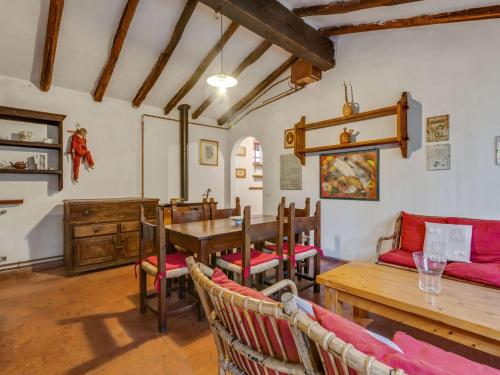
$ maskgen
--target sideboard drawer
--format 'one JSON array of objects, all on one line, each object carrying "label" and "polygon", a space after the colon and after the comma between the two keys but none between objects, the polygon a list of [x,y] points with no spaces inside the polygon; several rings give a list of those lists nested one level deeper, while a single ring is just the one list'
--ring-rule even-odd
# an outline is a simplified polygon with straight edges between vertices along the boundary
[{"label": "sideboard drawer", "polygon": [[139,231],[140,227],[140,225],[139,221],[131,221],[129,222],[125,222],[121,223],[121,232],[128,232]]},{"label": "sideboard drawer", "polygon": [[74,237],[77,238],[84,237],[88,237],[102,235],[113,234],[117,233],[117,223],[113,224],[97,224],[93,225],[75,226],[74,229]]}]

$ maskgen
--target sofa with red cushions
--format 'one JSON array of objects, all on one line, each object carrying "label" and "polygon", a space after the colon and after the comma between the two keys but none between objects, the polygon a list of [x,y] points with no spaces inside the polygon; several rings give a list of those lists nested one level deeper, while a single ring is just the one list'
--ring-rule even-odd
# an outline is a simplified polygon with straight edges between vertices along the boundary
[{"label": "sofa with red cushions", "polygon": [[[377,245],[377,263],[412,269],[416,269],[412,253],[418,251],[423,251],[426,230],[425,223],[472,225],[472,234],[470,263],[454,262],[449,262],[444,271],[444,277],[500,288],[500,220],[488,220],[451,217],[428,216],[418,215],[402,212],[396,221],[394,233],[390,236],[380,238]],[[381,253],[382,242],[392,239],[392,245],[389,251]]]}]

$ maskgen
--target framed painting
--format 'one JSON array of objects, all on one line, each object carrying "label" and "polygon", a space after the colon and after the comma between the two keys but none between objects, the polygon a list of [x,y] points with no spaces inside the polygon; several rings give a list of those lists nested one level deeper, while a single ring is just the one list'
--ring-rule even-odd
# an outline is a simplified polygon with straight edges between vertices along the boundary
[{"label": "framed painting", "polygon": [[246,156],[246,147],[240,146],[238,148],[237,146],[236,155],[239,156],[244,156],[242,157]]},{"label": "framed painting", "polygon": [[235,177],[239,179],[243,179],[246,178],[246,169],[244,168],[236,168],[235,175]]},{"label": "framed painting", "polygon": [[284,130],[284,147],[285,149],[289,148],[293,148],[295,143],[295,137],[294,128],[290,128],[292,129],[288,129]]},{"label": "framed painting", "polygon": [[428,117],[427,119],[426,134],[426,138],[427,142],[434,142],[449,141],[449,115],[439,115],[441,116]]},{"label": "framed painting", "polygon": [[200,142],[200,164],[210,166],[218,166],[218,145],[219,147],[218,141],[216,141],[201,139]]},{"label": "framed painting", "polygon": [[497,136],[496,139],[496,164],[499,165],[500,165],[500,136]]},{"label": "framed painting", "polygon": [[375,201],[379,200],[379,149],[371,149],[362,151],[346,152],[320,155],[320,198]]}]

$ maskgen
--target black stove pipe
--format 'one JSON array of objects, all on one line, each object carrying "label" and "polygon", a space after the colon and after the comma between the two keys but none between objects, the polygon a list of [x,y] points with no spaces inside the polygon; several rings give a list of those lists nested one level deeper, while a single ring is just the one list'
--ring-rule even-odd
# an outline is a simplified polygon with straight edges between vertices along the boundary
[{"label": "black stove pipe", "polygon": [[178,106],[179,114],[179,120],[180,128],[179,126],[180,148],[180,195],[184,201],[188,201],[188,194],[189,190],[188,181],[188,139],[189,117],[189,112],[190,106],[187,104],[182,104]]}]

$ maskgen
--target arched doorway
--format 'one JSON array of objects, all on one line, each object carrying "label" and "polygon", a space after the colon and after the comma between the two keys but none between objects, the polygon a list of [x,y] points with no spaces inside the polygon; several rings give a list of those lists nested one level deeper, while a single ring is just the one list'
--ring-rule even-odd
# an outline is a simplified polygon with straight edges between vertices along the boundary
[{"label": "arched doorway", "polygon": [[256,138],[250,136],[238,140],[233,147],[231,155],[231,206],[236,196],[240,198],[242,207],[247,206],[251,206],[251,215],[263,214],[263,154],[261,144]]}]

